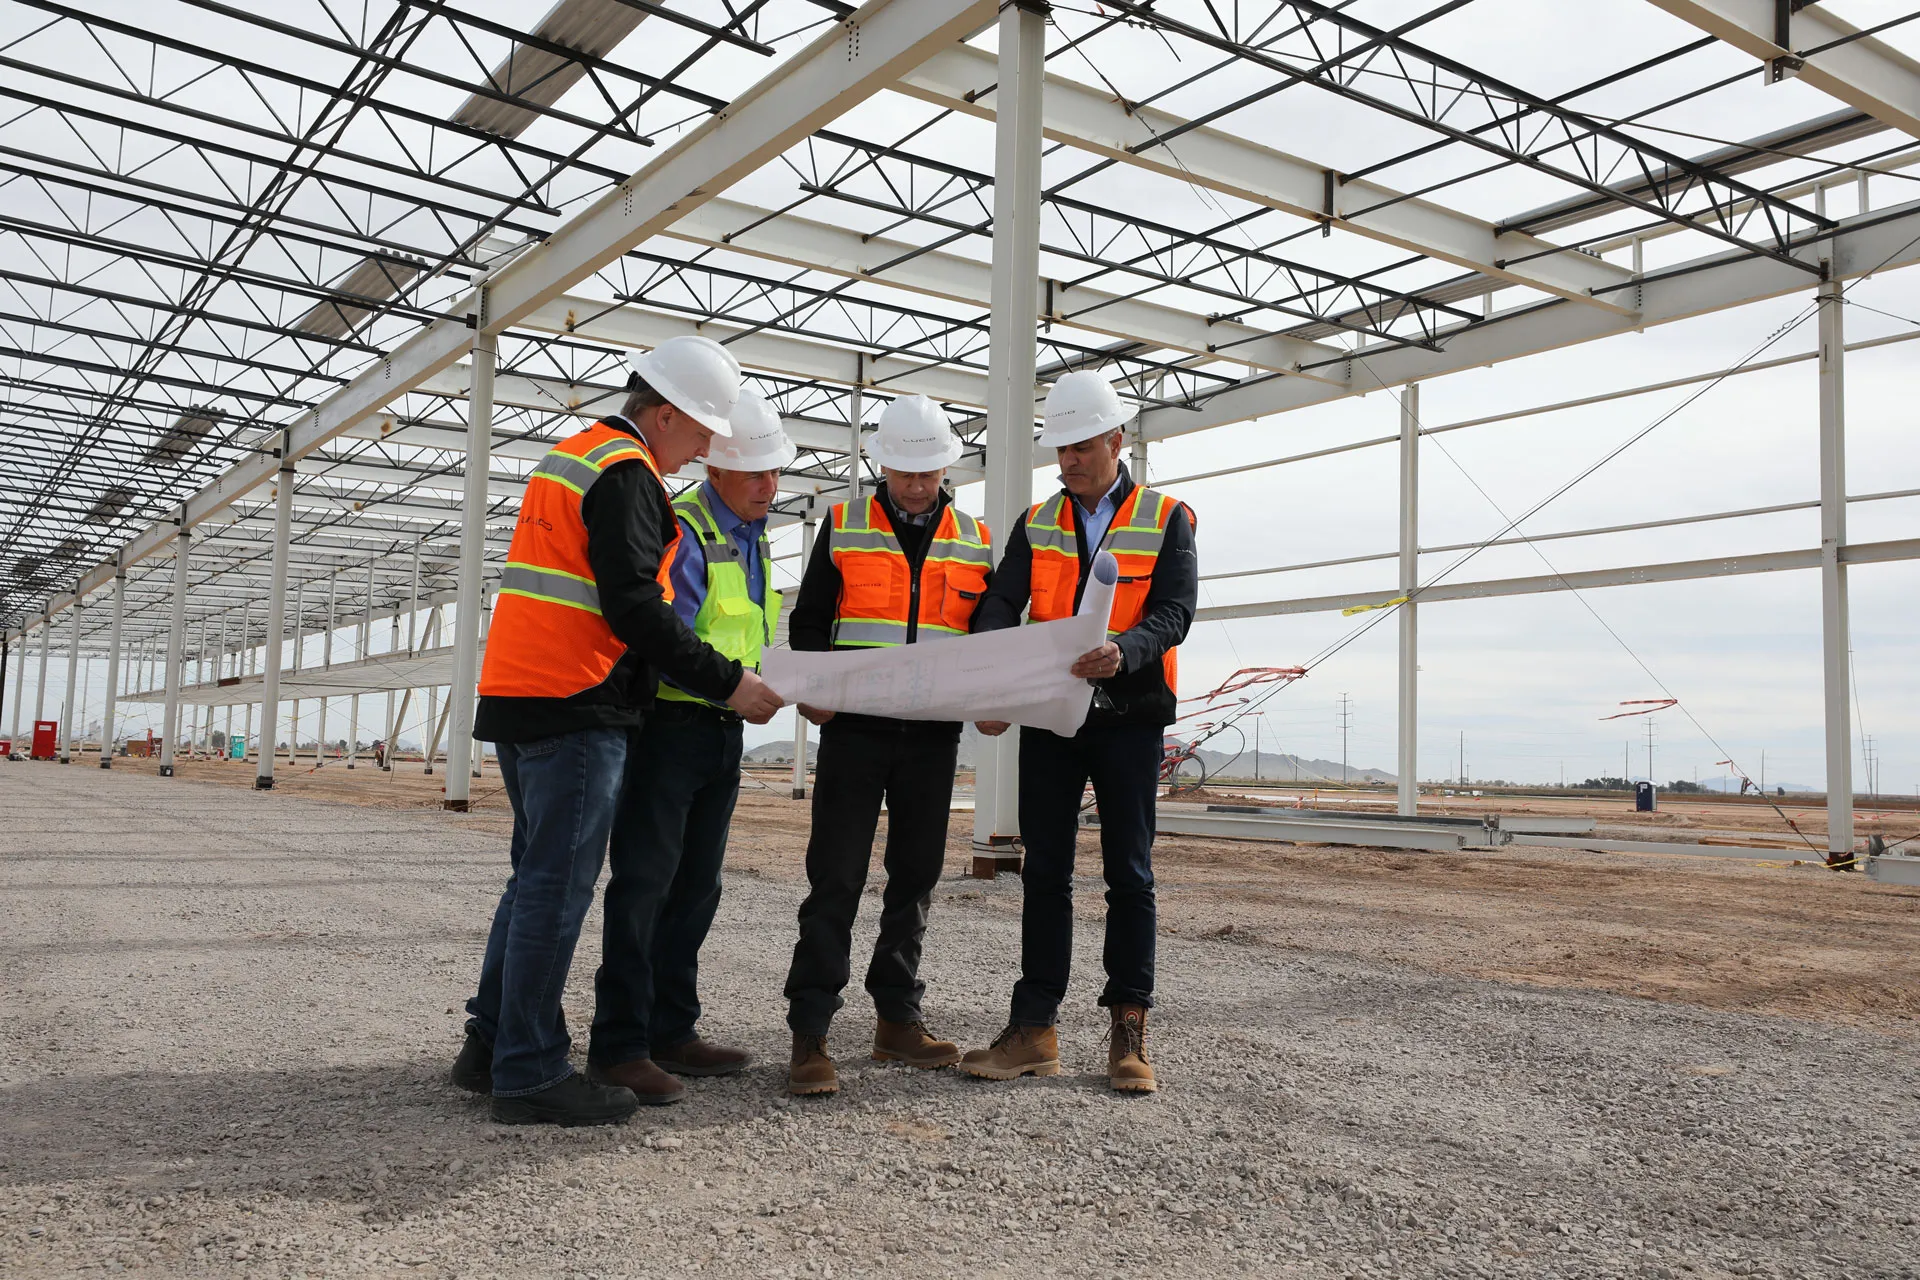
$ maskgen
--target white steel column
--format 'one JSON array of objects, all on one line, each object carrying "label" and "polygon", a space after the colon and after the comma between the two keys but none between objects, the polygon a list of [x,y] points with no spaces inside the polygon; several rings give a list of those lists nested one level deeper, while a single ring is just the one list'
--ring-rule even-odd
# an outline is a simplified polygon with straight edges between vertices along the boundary
[{"label": "white steel column", "polygon": [[1846,498],[1844,408],[1843,291],[1839,281],[1830,279],[1819,285],[1819,463],[1821,514],[1821,575],[1827,805],[1829,864],[1851,864],[1853,844],[1852,734],[1849,701],[1850,645],[1846,566],[1839,557],[1846,540]]},{"label": "white steel column", "polygon": [[[808,740],[808,722],[796,708],[795,715],[793,772],[791,798],[802,799],[807,796],[806,777],[806,759]],[[812,502],[809,498],[803,519],[801,537],[800,576],[803,580],[812,556],[815,530]]]},{"label": "white steel column", "polygon": [[[1417,813],[1417,741],[1418,677],[1417,604],[1410,600],[1399,607],[1398,680],[1398,814],[1409,815]],[[1419,384],[1411,383],[1403,388],[1400,403],[1400,507],[1399,594],[1410,595],[1418,587],[1419,405]]]},{"label": "white steel column", "polygon": [[[293,650],[291,668],[296,673],[302,669],[304,642],[303,626],[304,616],[304,596],[305,578],[295,584],[293,628]],[[298,726],[300,718],[300,699],[296,697],[291,700],[289,723],[289,766],[296,764],[298,757]]]},{"label": "white steel column", "polygon": [[[337,625],[337,572],[329,577],[327,628],[323,641],[323,667],[331,668],[334,635]],[[316,768],[324,763],[324,755],[327,745],[328,699],[323,696],[319,700],[316,763]]]},{"label": "white steel column", "polygon": [[849,458],[846,486],[846,496],[849,508],[861,498],[862,421],[864,412],[865,353],[858,353],[855,358],[856,372],[855,383],[849,398],[849,423],[850,427]]},{"label": "white steel column", "polygon": [[[251,598],[243,604],[243,614],[240,653],[236,655],[235,676],[241,676],[253,674],[255,649],[251,643]],[[243,746],[242,760],[248,759],[248,753],[257,750],[257,745],[253,741],[253,702],[247,702],[244,707]]]},{"label": "white steel column", "polygon": [[167,639],[163,728],[159,774],[163,777],[174,776],[175,741],[179,726],[179,696],[184,658],[186,608],[190,560],[191,533],[183,520],[176,535],[176,553],[174,595],[170,625]]},{"label": "white steel column", "polygon": [[[370,559],[367,570],[367,598],[365,614],[359,628],[359,634],[356,646],[356,659],[364,663],[370,656],[371,635],[373,623],[375,580],[375,565]],[[347,766],[350,770],[356,767],[357,759],[359,718],[362,695],[355,693],[350,701],[350,721]]]},{"label": "white steel column", "polygon": [[[222,612],[221,619],[220,644],[217,657],[215,675],[216,683],[238,673],[229,670],[232,664],[232,652],[229,645],[228,628],[230,609]],[[233,734],[233,706],[229,702],[225,708],[222,746],[218,757],[223,760],[230,759]]]},{"label": "white steel column", "polygon": [[[985,519],[993,533],[996,564],[1012,529],[1029,505],[1032,491],[1033,411],[1036,383],[1035,325],[1039,309],[1038,252],[1042,138],[1042,93],[1044,70],[1045,7],[1022,8],[1017,0],[1000,10],[996,115],[996,139],[987,429]],[[986,878],[1020,866],[1010,847],[1018,832],[1018,735],[1012,729],[997,739],[981,738],[975,773],[974,875]]]},{"label": "white steel column", "polygon": [[19,647],[19,657],[15,679],[15,691],[13,701],[13,711],[10,738],[17,746],[20,740],[20,727],[26,679],[26,672],[30,658],[30,627],[22,626]]},{"label": "white steel column", "polygon": [[274,784],[275,740],[279,708],[279,681],[283,657],[287,582],[290,547],[295,466],[283,437],[276,495],[275,522],[263,663],[264,683],[261,707],[260,733],[263,740],[254,748],[257,765],[255,789],[270,789]]},{"label": "white steel column", "polygon": [[45,699],[52,627],[50,613],[43,615],[40,653],[37,676],[34,721],[37,723],[45,720]]},{"label": "white steel column", "polygon": [[473,344],[463,496],[461,541],[456,593],[453,671],[449,691],[450,722],[444,808],[464,812],[470,805],[474,719],[482,620],[482,576],[489,501],[488,488],[496,347],[496,337],[485,332],[487,291],[483,283],[477,292],[480,329]]},{"label": "white steel column", "polygon": [[108,652],[102,722],[100,767],[110,769],[116,740],[114,728],[116,698],[119,692],[120,664],[122,647],[125,605],[126,574],[123,567],[115,576],[112,617]]},{"label": "white steel column", "polygon": [[59,747],[59,761],[63,764],[71,764],[73,745],[79,735],[73,724],[77,717],[77,690],[80,661],[80,643],[83,609],[81,600],[76,596],[71,611],[71,635],[68,668]]}]

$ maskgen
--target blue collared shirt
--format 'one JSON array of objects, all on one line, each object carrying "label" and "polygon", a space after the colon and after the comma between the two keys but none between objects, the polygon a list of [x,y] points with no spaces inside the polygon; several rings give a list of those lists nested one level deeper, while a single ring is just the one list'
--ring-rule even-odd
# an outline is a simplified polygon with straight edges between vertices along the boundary
[{"label": "blue collared shirt", "polygon": [[[742,563],[746,571],[750,598],[757,604],[764,604],[766,569],[759,556],[759,542],[766,528],[766,518],[752,521],[743,520],[730,509],[709,481],[702,481],[702,496],[721,531],[732,539],[742,555]],[[681,517],[682,544],[669,572],[674,592],[673,608],[690,630],[707,592],[706,562],[699,550],[698,536],[686,519]]]},{"label": "blue collared shirt", "polygon": [[1114,482],[1090,511],[1076,498],[1072,499],[1085,536],[1088,555],[1092,556],[1096,553],[1108,530],[1117,508],[1115,494],[1121,483],[1120,477],[1117,473]]}]

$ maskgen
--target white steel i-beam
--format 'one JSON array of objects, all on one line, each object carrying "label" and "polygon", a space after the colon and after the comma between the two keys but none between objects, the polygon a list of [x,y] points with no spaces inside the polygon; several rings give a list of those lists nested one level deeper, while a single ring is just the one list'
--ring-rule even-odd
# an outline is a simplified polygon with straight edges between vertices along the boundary
[{"label": "white steel i-beam", "polygon": [[1844,293],[1839,280],[1830,279],[1819,285],[1819,471],[1820,485],[1822,636],[1829,864],[1850,864],[1853,846],[1852,730],[1849,707],[1850,648],[1847,567],[1840,555],[1846,543],[1846,507],[1843,319]]},{"label": "white steel i-beam", "polygon": [[1909,134],[1920,137],[1920,63],[1807,0],[1651,0],[1658,7],[1766,62],[1769,81],[1794,77]]},{"label": "white steel i-beam", "polygon": [[[1036,384],[1035,328],[1037,312],[1045,21],[1044,10],[1025,8],[1016,0],[1000,11],[992,259],[993,268],[986,454],[985,519],[992,532],[996,563],[1012,530],[1029,505],[1032,490],[1033,412]],[[984,740],[977,765],[973,874],[985,878],[1020,866],[1010,850],[1018,831],[1018,737],[1007,734]]]},{"label": "white steel i-beam", "polygon": [[453,669],[449,691],[450,722],[444,808],[455,811],[469,810],[474,719],[482,620],[482,579],[489,498],[487,484],[490,462],[496,339],[485,330],[488,291],[484,284],[477,291],[478,328],[472,351],[472,380],[465,461],[460,553],[458,566]]},{"label": "white steel i-beam", "polygon": [[159,773],[163,777],[175,776],[174,762],[179,721],[179,698],[184,660],[186,607],[190,564],[191,531],[183,521],[177,533],[172,612],[167,638],[163,727]]},{"label": "white steel i-beam", "polygon": [[100,768],[110,769],[114,753],[115,733],[115,706],[119,682],[125,609],[126,573],[122,571],[116,574],[114,582],[113,608],[108,649],[101,734]]},{"label": "white steel i-beam", "polygon": [[[1397,812],[1405,816],[1417,813],[1418,669],[1417,604],[1411,599],[1399,606]],[[1418,588],[1419,402],[1419,383],[1406,385],[1400,397],[1400,504],[1399,595],[1409,596]]]},{"label": "white steel i-beam", "polygon": [[283,436],[275,509],[275,530],[271,563],[271,580],[268,595],[260,729],[261,742],[255,752],[257,766],[255,789],[270,789],[274,785],[275,743],[279,713],[279,686],[283,655],[288,567],[291,538],[295,464],[286,440]]},{"label": "white steel i-beam", "polygon": [[76,597],[71,610],[71,635],[65,697],[63,707],[59,754],[61,764],[71,764],[74,745],[80,734],[74,724],[78,717],[77,689],[80,664],[80,642],[83,613],[83,603]]}]

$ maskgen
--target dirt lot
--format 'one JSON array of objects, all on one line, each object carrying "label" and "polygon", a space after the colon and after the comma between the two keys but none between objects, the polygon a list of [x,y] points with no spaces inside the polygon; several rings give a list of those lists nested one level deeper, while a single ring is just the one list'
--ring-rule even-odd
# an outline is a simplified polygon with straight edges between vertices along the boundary
[{"label": "dirt lot", "polygon": [[[1221,937],[1279,951],[1339,953],[1361,959],[1413,965],[1435,974],[1608,991],[1644,998],[1892,1030],[1920,1029],[1920,892],[1790,863],[1797,851],[1778,835],[1782,861],[1612,855],[1527,847],[1444,854],[1162,837],[1155,849],[1163,926],[1169,933]],[[1757,804],[1668,800],[1657,815],[1634,814],[1625,802],[1455,797],[1436,812],[1587,813],[1624,835],[1653,838],[1648,829],[1779,832],[1771,811]],[[729,859],[733,869],[782,881],[801,879],[809,806],[790,798],[787,774],[770,769],[744,786]],[[296,769],[280,768],[275,787],[289,795],[403,809],[434,808],[444,780],[404,761],[391,773],[332,764],[315,771],[305,759]],[[230,762],[183,762],[181,777],[251,787],[254,767]],[[475,808],[509,829],[510,817],[499,777],[490,771],[473,785]],[[948,867],[970,864],[969,819],[956,814]],[[1824,834],[1824,810],[1788,810],[1817,840]],[[1912,813],[1892,811],[1882,815],[1890,832],[1920,829]],[[1017,898],[993,896],[982,905],[1017,911]],[[1206,798],[1235,801],[1256,793],[1236,788]],[[152,764],[120,760],[114,768],[153,772]],[[1307,803],[1325,803],[1334,793],[1305,791]]]},{"label": "dirt lot", "polygon": [[[868,1061],[871,1009],[856,984],[832,1033],[846,1089],[831,1099],[786,1098],[782,980],[791,948],[807,809],[778,790],[749,788],[736,821],[732,868],[701,967],[704,1031],[758,1055],[742,1076],[693,1082],[687,1100],[611,1129],[541,1133],[500,1127],[445,1078],[503,870],[507,814],[489,777],[474,815],[439,813],[436,779],[329,768],[253,794],[245,766],[188,763],[172,782],[138,769],[0,763],[0,1275],[573,1277],[1218,1277],[1718,1280],[1746,1276],[1916,1279],[1914,1188],[1920,1181],[1920,1069],[1913,1024],[1916,895],[1813,868],[1513,850],[1441,856],[1168,839],[1159,859],[1164,890],[1152,1042],[1162,1092],[1126,1098],[1104,1085],[1097,880],[1081,879],[1074,980],[1060,1023],[1063,1075],[1006,1086]],[[1018,954],[1018,880],[942,882],[922,964],[933,1026],[971,1047],[999,1031]],[[571,1025],[589,1024],[601,925],[595,903],[564,996]],[[875,911],[855,927],[856,957],[872,944]]]}]

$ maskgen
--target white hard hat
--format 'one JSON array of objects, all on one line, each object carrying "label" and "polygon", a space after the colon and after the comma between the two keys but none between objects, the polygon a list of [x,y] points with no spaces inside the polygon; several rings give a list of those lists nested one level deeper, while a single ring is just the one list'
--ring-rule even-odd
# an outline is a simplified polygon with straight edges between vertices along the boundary
[{"label": "white hard hat", "polygon": [[631,354],[631,368],[668,402],[720,437],[730,436],[732,429],[729,421],[740,392],[741,368],[727,348],[704,336],[684,335],[667,339],[649,352]]},{"label": "white hard hat", "polygon": [[741,472],[756,472],[782,468],[794,460],[798,450],[787,435],[777,413],[764,397],[750,388],[743,388],[730,420],[732,432],[728,438],[714,440],[706,460],[708,467]]},{"label": "white hard hat", "polygon": [[963,451],[945,413],[925,395],[897,398],[883,411],[876,431],[866,439],[865,452],[880,467],[906,472],[923,472],[944,469],[959,459]]},{"label": "white hard hat", "polygon": [[1038,441],[1044,447],[1060,447],[1085,441],[1121,427],[1134,416],[1135,410],[1121,399],[1110,383],[1097,372],[1084,370],[1066,373],[1051,388],[1045,401],[1043,430]]}]

